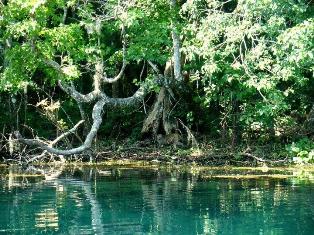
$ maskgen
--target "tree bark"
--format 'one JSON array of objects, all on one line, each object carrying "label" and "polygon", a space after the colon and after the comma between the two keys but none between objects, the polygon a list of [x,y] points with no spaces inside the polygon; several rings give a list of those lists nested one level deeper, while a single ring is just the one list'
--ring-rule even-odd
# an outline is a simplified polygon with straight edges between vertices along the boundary
[{"label": "tree bark", "polygon": [[[151,133],[155,139],[158,133],[162,133],[168,135],[176,131],[178,127],[175,121],[171,121],[171,112],[172,108],[171,99],[175,99],[172,91],[170,87],[166,86],[162,86],[153,105],[153,107],[149,113],[143,124],[142,130],[141,132],[143,135]],[[170,62],[165,70],[164,74],[165,84],[169,84],[169,80],[173,79],[172,73],[173,69]]]},{"label": "tree bark", "polygon": [[[163,76],[159,73],[157,67],[150,62],[150,64],[159,77],[163,78],[164,85],[160,90],[158,94],[152,109],[145,120],[142,129],[142,134],[152,133],[154,138],[158,137],[157,136],[158,132],[163,132],[166,136],[178,130],[178,126],[177,122],[171,120],[171,112],[172,108],[171,99],[174,99],[174,95],[169,85],[175,81],[178,83],[182,83],[182,65],[180,47],[180,38],[178,30],[176,26],[176,22],[171,18],[171,33],[173,45],[173,56],[166,64]],[[176,0],[169,0],[170,7],[175,13],[177,5]]]},{"label": "tree bark", "polygon": [[[171,22],[171,26],[172,30],[171,33],[173,44],[173,60],[174,74],[174,78],[178,81],[182,81],[181,66],[181,61],[180,42],[180,38],[179,34],[178,29],[176,26],[176,23],[172,18]],[[175,10],[176,6],[177,8],[176,0],[170,0],[170,5],[171,9]]]}]

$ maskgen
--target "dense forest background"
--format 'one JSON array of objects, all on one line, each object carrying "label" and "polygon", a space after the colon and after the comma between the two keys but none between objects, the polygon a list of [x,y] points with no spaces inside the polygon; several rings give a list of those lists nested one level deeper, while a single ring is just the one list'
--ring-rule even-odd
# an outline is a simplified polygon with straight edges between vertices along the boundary
[{"label": "dense forest background", "polygon": [[[169,145],[175,149],[195,147],[194,139],[199,143],[196,147],[207,149],[217,146],[233,151],[251,148],[258,153],[277,152],[269,158],[289,157],[293,161],[302,163],[314,161],[313,129],[314,125],[314,2],[309,0],[126,0],[0,0],[0,131],[0,151],[2,157],[8,158],[16,153],[41,149],[57,155],[72,155],[109,146],[114,149],[119,145],[130,145],[147,141],[160,147]],[[28,145],[18,145],[18,140]]]}]

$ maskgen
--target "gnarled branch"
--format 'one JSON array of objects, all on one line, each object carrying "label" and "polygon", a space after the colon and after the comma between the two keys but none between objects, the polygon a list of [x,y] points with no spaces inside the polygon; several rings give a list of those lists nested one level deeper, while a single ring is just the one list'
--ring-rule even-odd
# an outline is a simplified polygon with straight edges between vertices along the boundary
[{"label": "gnarled branch", "polygon": [[130,107],[134,106],[142,102],[142,101],[148,90],[146,87],[146,84],[143,84],[133,95],[133,96],[125,98],[111,98],[107,97],[108,105],[109,106],[113,108],[117,108]]},{"label": "gnarled branch", "polygon": [[[83,103],[89,103],[97,99],[98,95],[99,95],[97,91],[95,90],[85,95],[84,95],[77,91],[73,84],[69,85],[65,83],[60,79],[59,78],[58,83],[59,87],[65,92],[78,102]],[[44,60],[45,64],[55,69],[61,76],[61,77],[65,77],[66,76],[63,71],[61,65],[56,62],[52,60]]]},{"label": "gnarled branch", "polygon": [[60,80],[58,82],[59,87],[65,92],[78,102],[83,103],[90,103],[96,100],[99,96],[99,92],[98,92],[95,90],[85,95],[84,95],[77,91],[74,85],[70,85],[70,86],[64,83]]},{"label": "gnarled branch", "polygon": [[42,141],[35,139],[26,139],[21,136],[19,132],[15,132],[15,135],[18,140],[23,143],[30,146],[36,146],[50,153],[58,155],[69,155],[78,154],[83,152],[91,147],[92,143],[92,142],[98,131],[102,122],[102,114],[103,108],[106,102],[106,100],[102,99],[95,103],[92,114],[93,122],[91,129],[86,138],[83,144],[79,147],[66,150],[61,150],[51,146],[47,144]]},{"label": "gnarled branch", "polygon": [[52,141],[49,145],[49,146],[53,146],[55,145],[63,139],[70,135],[74,133],[78,128],[85,120],[80,120],[75,126],[66,132],[62,134]]},{"label": "gnarled branch", "polygon": [[[93,139],[94,139],[99,129],[102,122],[102,114],[105,104],[112,108],[117,108],[128,107],[136,105],[141,102],[147,91],[145,84],[143,84],[134,94],[133,96],[125,98],[111,98],[107,97],[103,92],[102,97],[95,103],[92,114],[93,123],[90,130],[85,139],[84,143],[80,146],[75,148],[64,150],[59,149],[52,146],[52,144],[48,144],[40,140],[36,139],[26,139],[21,136],[19,132],[16,132],[15,135],[18,140],[26,145],[39,147],[44,150],[50,153],[58,155],[63,155],[65,156],[70,155],[79,154],[87,150],[91,147]],[[71,129],[50,143],[58,142],[60,139],[69,135],[75,131],[83,121],[83,119]]]}]

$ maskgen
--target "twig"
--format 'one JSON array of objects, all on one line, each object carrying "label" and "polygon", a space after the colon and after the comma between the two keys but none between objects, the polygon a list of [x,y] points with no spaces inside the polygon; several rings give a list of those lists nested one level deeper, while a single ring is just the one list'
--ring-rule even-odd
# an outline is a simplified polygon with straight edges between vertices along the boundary
[{"label": "twig", "polygon": [[77,129],[85,120],[82,120],[80,121],[72,128],[68,131],[64,133],[51,142],[52,143],[48,144],[52,146],[58,143],[59,141],[68,136],[71,134],[73,134]]},{"label": "twig", "polygon": [[240,155],[253,158],[254,159],[260,162],[262,162],[267,163],[265,162],[272,163],[277,163],[286,162],[287,158],[280,160],[275,160],[263,159],[254,155],[253,154],[244,152],[245,153],[241,153]]}]

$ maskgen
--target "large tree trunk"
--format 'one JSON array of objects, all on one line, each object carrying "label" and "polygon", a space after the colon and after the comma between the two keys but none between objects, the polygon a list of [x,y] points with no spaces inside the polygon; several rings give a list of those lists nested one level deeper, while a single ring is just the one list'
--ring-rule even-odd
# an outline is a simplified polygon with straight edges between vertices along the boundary
[{"label": "large tree trunk", "polygon": [[160,73],[159,76],[164,80],[163,83],[164,84],[160,89],[159,93],[158,93],[152,108],[147,117],[144,121],[141,133],[144,135],[151,135],[157,141],[157,135],[160,134],[165,135],[164,138],[167,138],[171,136],[171,134],[178,132],[178,123],[171,114],[173,108],[174,94],[169,84],[177,83],[176,82],[174,71],[174,64],[173,60],[169,60],[166,64],[163,76]]},{"label": "large tree trunk", "polygon": [[[178,30],[176,26],[176,22],[171,19],[171,33],[173,44],[173,56],[166,64],[163,77],[165,85],[161,88],[158,94],[152,109],[147,117],[144,122],[142,129],[142,134],[146,134],[150,133],[156,138],[158,133],[162,133],[168,136],[172,133],[177,132],[178,128],[177,122],[171,119],[171,112],[173,108],[171,101],[174,97],[172,90],[166,85],[173,83],[173,81],[182,82],[182,61],[180,49],[180,39]],[[172,10],[177,6],[176,0],[169,0],[169,3]]]},{"label": "large tree trunk", "polygon": [[153,137],[156,137],[158,133],[162,133],[166,135],[168,135],[176,131],[177,127],[176,122],[172,121],[171,122],[171,117],[170,115],[172,106],[171,101],[172,98],[167,88],[163,87],[162,87],[159,92],[152,108],[144,122],[142,129],[142,134],[146,134],[149,133],[153,135]]}]

